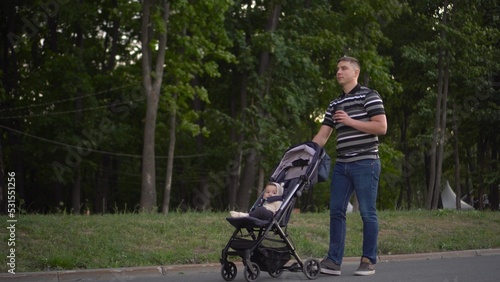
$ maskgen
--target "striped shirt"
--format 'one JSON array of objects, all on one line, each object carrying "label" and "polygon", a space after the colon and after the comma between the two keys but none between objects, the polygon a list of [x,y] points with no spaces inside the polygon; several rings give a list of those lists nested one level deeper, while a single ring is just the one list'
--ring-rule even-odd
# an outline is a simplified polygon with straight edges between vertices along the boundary
[{"label": "striped shirt", "polygon": [[358,84],[358,85],[347,94],[343,94],[337,98],[331,101],[326,111],[322,124],[337,129],[337,143],[336,147],[337,153],[337,162],[351,162],[366,159],[378,159],[378,147],[379,141],[376,135],[365,133],[351,127],[347,126],[342,123],[334,123],[333,116],[335,111],[341,109],[345,111],[351,118],[362,121],[369,121],[371,117],[378,115],[385,114],[385,112],[382,99],[378,92]]}]

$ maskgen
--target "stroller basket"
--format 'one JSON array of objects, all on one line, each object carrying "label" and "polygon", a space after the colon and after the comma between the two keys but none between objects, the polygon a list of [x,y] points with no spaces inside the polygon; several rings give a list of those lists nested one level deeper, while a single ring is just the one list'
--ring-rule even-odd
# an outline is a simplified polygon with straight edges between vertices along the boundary
[{"label": "stroller basket", "polygon": [[276,271],[282,268],[291,258],[290,251],[287,245],[276,235],[277,239],[271,238],[266,236],[262,242],[254,252],[251,258],[251,261],[257,263],[262,271]]},{"label": "stroller basket", "polygon": [[259,247],[254,253],[251,258],[251,261],[257,263],[262,271],[276,271],[282,268],[291,258],[290,252],[287,247],[277,248],[269,248]]}]

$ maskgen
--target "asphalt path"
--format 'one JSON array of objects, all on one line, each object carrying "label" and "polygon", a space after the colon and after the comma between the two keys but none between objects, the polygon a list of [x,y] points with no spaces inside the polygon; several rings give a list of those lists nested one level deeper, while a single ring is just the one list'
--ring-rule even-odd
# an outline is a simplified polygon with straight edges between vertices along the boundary
[{"label": "asphalt path", "polygon": [[[359,264],[354,258],[346,259],[342,267],[342,276],[331,276],[322,274],[312,281],[373,282],[384,282],[397,281],[412,282],[417,281],[434,282],[464,282],[468,281],[487,282],[500,282],[500,273],[495,272],[500,269],[500,249],[484,250],[413,255],[414,256],[393,256],[381,257],[376,266],[376,275],[362,277],[352,275]],[[203,265],[131,268],[90,270],[51,272],[41,272],[10,274],[0,274],[0,281],[20,281],[24,282],[41,281],[95,281],[102,282],[106,281],[113,282],[130,281],[153,282],[165,281],[180,282],[196,282],[225,281],[220,274],[220,265],[216,264]],[[256,281],[264,282],[279,281],[311,281],[301,272],[284,271],[280,277],[276,278],[271,277],[267,272],[261,272]],[[243,273],[243,267],[240,262],[236,262],[238,272],[233,282],[246,282]]]}]

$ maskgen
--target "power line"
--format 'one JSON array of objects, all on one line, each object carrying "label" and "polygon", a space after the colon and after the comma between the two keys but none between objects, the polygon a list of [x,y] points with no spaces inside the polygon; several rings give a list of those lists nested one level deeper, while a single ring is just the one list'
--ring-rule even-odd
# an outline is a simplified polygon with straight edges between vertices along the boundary
[{"label": "power line", "polygon": [[[83,147],[68,144],[52,140],[42,137],[37,136],[14,129],[1,125],[0,127],[24,136],[43,141],[49,143],[64,147],[67,147],[79,150]],[[123,157],[138,158],[142,158],[142,155],[127,154],[123,153],[119,153],[97,150],[89,148],[85,148],[85,152],[91,152],[103,154],[116,156]],[[190,158],[197,157],[206,156],[206,154],[196,154],[198,155],[178,156],[174,156],[174,158]],[[155,156],[155,159],[164,159],[168,158],[168,156]]]},{"label": "power line", "polygon": [[136,84],[131,84],[129,85],[98,92],[85,95],[78,97],[69,98],[52,101],[39,104],[30,105],[17,107],[13,108],[7,108],[0,110],[0,114],[1,112],[10,111],[16,111],[29,108],[32,108],[44,106],[57,104],[65,102],[72,101],[83,98],[92,97],[90,96],[95,96],[106,93],[130,87]]},{"label": "power line", "polygon": [[[89,111],[106,108],[110,107],[108,106],[110,105],[105,105],[103,106],[99,106],[86,108],[77,110],[73,110],[57,112],[51,112],[35,114],[24,115],[14,116],[4,116],[0,117],[0,119],[23,119],[36,117],[47,116],[51,116],[67,114]],[[131,101],[128,101],[120,103],[112,104],[115,106],[125,105],[128,104],[143,101],[147,98]]]}]

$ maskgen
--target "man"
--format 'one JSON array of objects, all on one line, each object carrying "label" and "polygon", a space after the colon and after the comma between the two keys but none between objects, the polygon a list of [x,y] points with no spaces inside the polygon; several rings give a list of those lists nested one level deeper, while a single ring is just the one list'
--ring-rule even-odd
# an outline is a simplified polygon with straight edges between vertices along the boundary
[{"label": "man", "polygon": [[360,65],[357,59],[350,57],[343,57],[338,60],[336,78],[343,91],[339,97],[330,102],[320,129],[312,141],[324,146],[328,140],[334,127],[337,131],[337,142],[336,147],[337,157],[332,175],[330,191],[330,237],[328,254],[321,262],[321,273],[333,275],[341,275],[341,266],[344,253],[346,230],[346,211],[351,195],[355,191],[359,204],[359,208],[363,223],[363,242],[361,262],[359,268],[355,271],[354,275],[371,275],[375,273],[374,266],[377,260],[378,220],[376,209],[376,202],[380,170],[380,162],[378,154],[378,135],[385,135],[387,128],[387,124],[385,112],[381,96],[375,91],[358,84],[358,79],[360,72]]}]

